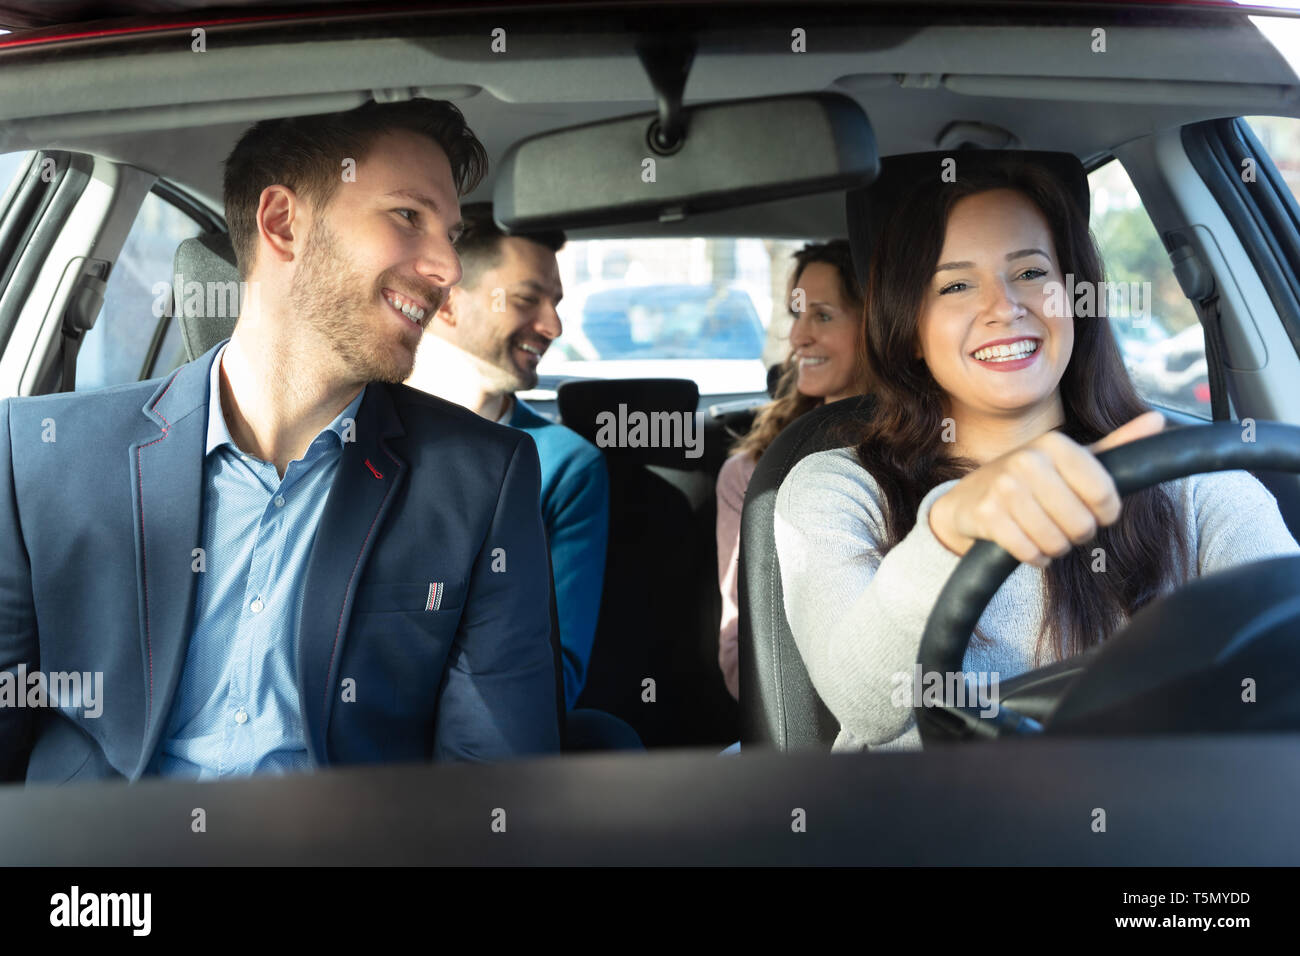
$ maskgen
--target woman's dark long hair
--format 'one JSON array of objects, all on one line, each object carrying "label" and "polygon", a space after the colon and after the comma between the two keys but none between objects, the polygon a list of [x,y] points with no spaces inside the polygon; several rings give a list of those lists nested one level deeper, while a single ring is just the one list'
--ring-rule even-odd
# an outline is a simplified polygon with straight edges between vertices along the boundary
[{"label": "woman's dark long hair", "polygon": [[[992,189],[1014,189],[1035,203],[1049,225],[1063,279],[1073,274],[1076,287],[1103,281],[1103,267],[1083,212],[1056,179],[1039,167],[1012,162],[974,172],[955,183],[932,183],[918,189],[895,209],[873,254],[867,286],[864,361],[878,403],[874,416],[855,437],[857,459],[875,478],[884,498],[886,527],[880,549],[883,555],[913,528],[921,500],[936,484],[966,475],[977,463],[948,455],[944,440],[945,393],[916,353],[920,313],[942,250],[949,216],[959,199]],[[1036,652],[1037,663],[1072,656],[1105,640],[1130,616],[1160,593],[1165,583],[1177,583],[1186,567],[1188,545],[1173,502],[1160,485],[1126,497],[1117,523],[1100,529],[1096,539],[1051,562],[1045,573],[1045,607]],[[1132,385],[1106,318],[1074,319],[1074,348],[1059,386],[1064,415],[1063,433],[1080,444],[1092,443],[1148,409]],[[1104,572],[1092,570],[1094,548],[1103,548]],[[976,641],[989,641],[977,630]]]}]

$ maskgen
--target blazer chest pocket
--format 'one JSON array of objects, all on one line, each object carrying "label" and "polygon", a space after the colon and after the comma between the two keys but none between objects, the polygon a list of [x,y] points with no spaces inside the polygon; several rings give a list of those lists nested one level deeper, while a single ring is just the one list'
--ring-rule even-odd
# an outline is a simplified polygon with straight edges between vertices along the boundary
[{"label": "blazer chest pocket", "polygon": [[457,617],[464,604],[466,587],[464,579],[450,581],[386,581],[366,585],[359,590],[354,600],[353,613],[381,613],[402,612]]}]

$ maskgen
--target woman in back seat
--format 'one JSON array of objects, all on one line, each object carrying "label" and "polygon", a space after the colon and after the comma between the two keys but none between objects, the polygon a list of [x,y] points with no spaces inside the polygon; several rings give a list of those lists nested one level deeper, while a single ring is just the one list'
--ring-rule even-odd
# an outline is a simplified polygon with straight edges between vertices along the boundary
[{"label": "woman in back seat", "polygon": [[1164,420],[1138,399],[1107,321],[1063,297],[1061,288],[1101,291],[1102,267],[1083,212],[1055,179],[1037,167],[1009,165],[921,187],[895,210],[874,253],[868,284],[865,357],[877,405],[856,446],[807,456],[793,468],[778,491],[774,521],[787,617],[814,687],[842,726],[834,750],[919,746],[912,701],[920,636],[941,589],[975,538],[994,540],[1022,562],[987,607],[964,661],[965,678],[989,684],[1088,649],[1109,637],[1139,608],[1193,576],[1298,550],[1271,496],[1255,478],[1241,471],[1190,476],[1120,498],[1094,452],[1159,432]]},{"label": "woman in back seat", "polygon": [[759,457],[786,426],[817,406],[865,392],[860,353],[863,301],[853,268],[848,241],[839,239],[819,244],[809,244],[796,253],[789,305],[794,320],[790,333],[791,350],[775,392],[777,399],[760,409],[748,434],[738,442],[720,472],[717,483],[717,549],[723,609],[719,637],[719,662],[728,691],[738,700],[738,562],[740,522],[745,492]]}]

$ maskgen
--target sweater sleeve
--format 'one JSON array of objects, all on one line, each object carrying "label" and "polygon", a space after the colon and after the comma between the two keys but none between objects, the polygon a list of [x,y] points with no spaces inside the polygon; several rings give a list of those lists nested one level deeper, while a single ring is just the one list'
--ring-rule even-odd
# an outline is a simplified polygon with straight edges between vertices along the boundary
[{"label": "sweater sleeve", "polygon": [[932,502],[956,484],[956,479],[938,485],[923,498],[913,530],[882,559],[877,546],[884,526],[882,505],[875,481],[856,461],[850,448],[808,456],[792,469],[777,494],[774,523],[787,618],[812,683],[843,729],[873,747],[891,742],[903,734],[912,718],[911,703],[895,703],[900,682],[910,682],[926,621],[940,591],[960,559],[933,535],[928,521]]},{"label": "sweater sleeve", "polygon": [[1184,493],[1190,495],[1195,518],[1197,574],[1203,576],[1221,570],[1270,558],[1300,552],[1278,509],[1275,498],[1254,476],[1244,471],[1226,471],[1195,476],[1186,484]]},{"label": "sweater sleeve", "polygon": [[740,542],[740,527],[745,493],[756,463],[749,455],[739,454],[728,458],[720,471],[716,486],[717,514],[716,532],[719,584],[722,608],[720,625],[718,661],[727,688],[733,698],[739,699],[738,626],[738,561]]}]

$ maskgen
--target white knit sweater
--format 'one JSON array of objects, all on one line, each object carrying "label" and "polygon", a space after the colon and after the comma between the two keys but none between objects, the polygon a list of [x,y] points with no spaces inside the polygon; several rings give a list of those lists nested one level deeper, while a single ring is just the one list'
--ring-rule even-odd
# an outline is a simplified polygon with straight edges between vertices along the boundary
[{"label": "white knit sweater", "polygon": [[[914,749],[921,745],[909,701],[900,704],[898,689],[906,676],[910,688],[922,633],[935,600],[960,559],[934,536],[927,517],[934,500],[952,487],[955,480],[938,485],[922,500],[914,529],[882,560],[876,548],[884,530],[883,497],[871,475],[858,462],[851,447],[809,455],[793,468],[778,491],[774,520],[786,614],[813,685],[841,726],[833,750]],[[1188,477],[1164,485],[1184,518],[1190,555],[1195,555],[1196,567],[1184,569],[1183,579],[1266,558],[1300,551],[1282,519],[1272,495],[1248,472],[1233,471]],[[1036,667],[1034,655],[1043,613],[1043,570],[1023,563],[1011,574],[981,616],[978,626],[993,642],[985,648],[972,641],[963,663],[966,672],[997,673],[1002,681]]]}]

